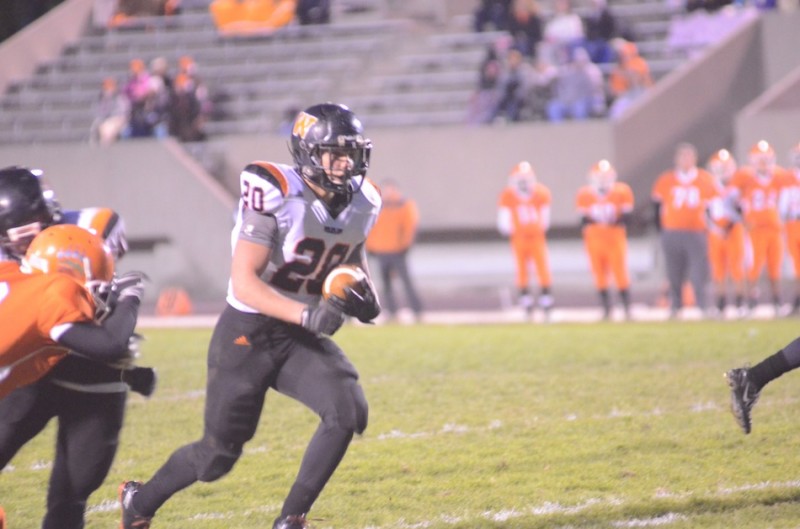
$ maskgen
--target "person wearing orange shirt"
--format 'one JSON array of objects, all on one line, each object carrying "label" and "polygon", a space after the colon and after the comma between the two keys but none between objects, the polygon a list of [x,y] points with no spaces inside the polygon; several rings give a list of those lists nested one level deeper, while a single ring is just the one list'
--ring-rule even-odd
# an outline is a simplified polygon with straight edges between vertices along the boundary
[{"label": "person wearing orange shirt", "polygon": [[687,278],[693,288],[697,307],[706,314],[706,300],[705,291],[709,273],[707,231],[707,212],[710,202],[720,193],[712,176],[702,168],[697,167],[697,150],[691,143],[680,143],[675,151],[674,168],[661,174],[653,185],[651,197],[656,209],[656,225],[660,231],[670,295],[670,318],[676,318],[683,307],[682,288]]},{"label": "person wearing orange shirt", "polygon": [[550,225],[550,214],[551,194],[549,189],[538,181],[534,170],[529,162],[523,160],[513,168],[510,174],[508,184],[499,197],[497,222],[498,230],[503,236],[509,237],[516,264],[516,284],[519,294],[519,302],[529,316],[533,315],[534,299],[529,289],[529,267],[532,263],[536,270],[540,291],[538,304],[547,320],[553,304],[553,299],[551,291],[552,282],[546,238],[546,233]]},{"label": "person wearing orange shirt", "polygon": [[752,247],[752,262],[747,272],[746,277],[750,291],[749,302],[751,308],[756,305],[759,298],[757,284],[765,266],[770,287],[771,299],[776,317],[780,312],[780,297],[779,284],[784,248],[782,233],[783,225],[780,217],[779,200],[783,189],[790,184],[789,175],[781,168],[776,165],[775,150],[764,140],[756,143],[749,151],[749,165],[739,169],[733,177],[732,184],[739,196],[746,226]]},{"label": "person wearing orange shirt", "polygon": [[794,315],[800,313],[800,142],[791,149],[789,156],[789,166],[787,170],[787,186],[782,190],[779,205],[782,220],[785,222],[786,241],[788,252],[792,260],[794,271],[794,298],[790,313]]},{"label": "person wearing orange shirt", "polygon": [[419,216],[416,203],[402,193],[396,182],[386,179],[381,186],[383,205],[377,220],[366,240],[366,251],[377,260],[383,285],[383,300],[390,319],[394,319],[398,310],[393,290],[393,281],[395,277],[399,279],[403,287],[407,300],[416,319],[420,319],[422,312],[422,305],[410,275],[407,261],[408,253],[415,240]]},{"label": "person wearing orange shirt", "polygon": [[712,202],[708,242],[711,273],[716,299],[716,307],[720,316],[724,316],[727,304],[727,294],[728,282],[732,283],[735,299],[735,306],[739,315],[743,315],[745,310],[744,299],[746,293],[745,278],[745,258],[746,238],[741,211],[735,188],[731,187],[731,180],[737,169],[737,164],[731,153],[725,149],[720,149],[711,156],[706,165],[709,172],[715,179],[721,191],[719,196]]},{"label": "person wearing orange shirt", "polygon": [[630,218],[634,205],[634,198],[631,188],[623,182],[618,182],[616,170],[607,160],[601,160],[589,170],[589,184],[580,188],[576,200],[576,206],[581,216],[582,232],[586,250],[603,311],[603,319],[607,320],[611,318],[611,305],[608,289],[610,275],[615,280],[626,319],[630,319],[630,281],[627,264],[627,242],[626,225]]}]

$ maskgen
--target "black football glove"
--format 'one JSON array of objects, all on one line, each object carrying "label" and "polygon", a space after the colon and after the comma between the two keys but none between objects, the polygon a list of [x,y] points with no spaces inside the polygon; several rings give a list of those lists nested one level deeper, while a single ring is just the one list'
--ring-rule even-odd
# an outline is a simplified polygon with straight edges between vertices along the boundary
[{"label": "black football glove", "polygon": [[145,367],[133,367],[122,372],[122,380],[129,386],[131,390],[144,396],[149,397],[155,391],[157,383],[157,377],[156,372],[153,368]]},{"label": "black football glove", "polygon": [[369,323],[373,320],[380,314],[381,308],[374,286],[368,278],[362,280],[360,283],[361,288],[358,290],[363,290],[363,295],[350,287],[345,288],[345,296],[343,312],[349,316],[354,317],[363,323]]},{"label": "black football glove", "polygon": [[341,327],[344,322],[344,309],[345,301],[334,297],[322,300],[317,307],[308,306],[303,311],[301,319],[301,325],[306,329],[316,334],[332,335]]}]

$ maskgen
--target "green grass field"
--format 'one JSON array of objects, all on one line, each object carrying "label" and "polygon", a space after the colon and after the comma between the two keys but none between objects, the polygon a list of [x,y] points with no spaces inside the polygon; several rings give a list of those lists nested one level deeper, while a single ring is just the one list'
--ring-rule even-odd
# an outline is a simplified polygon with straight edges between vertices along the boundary
[{"label": "green grass field", "polygon": [[[315,529],[566,528],[666,527],[671,528],[800,528],[800,391],[798,374],[790,374],[768,386],[755,410],[753,434],[744,437],[728,412],[729,393],[722,374],[727,369],[773,353],[800,334],[797,320],[782,321],[677,323],[346,327],[336,337],[359,369],[370,404],[370,425],[364,436],[354,440],[349,453],[310,514]],[[87,529],[117,528],[116,489],[122,479],[147,479],[176,447],[197,438],[201,431],[206,346],[211,330],[144,330],[143,361],[157,367],[161,376],[159,391],[150,401],[133,395],[118,456],[106,483],[92,496]],[[307,440],[316,426],[316,418],[301,406],[273,392],[268,398],[259,431],[232,473],[214,484],[198,484],[176,495],[155,517],[153,529],[269,529],[295,473]],[[22,450],[0,477],[0,501],[8,512],[10,529],[32,529],[40,526],[55,430],[51,427]]]}]

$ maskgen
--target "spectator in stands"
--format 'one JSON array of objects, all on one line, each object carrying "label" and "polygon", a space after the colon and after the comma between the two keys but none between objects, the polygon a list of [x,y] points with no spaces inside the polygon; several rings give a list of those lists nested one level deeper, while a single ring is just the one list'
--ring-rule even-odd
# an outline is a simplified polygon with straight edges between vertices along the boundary
[{"label": "spectator in stands", "polygon": [[583,22],[579,15],[572,11],[571,0],[555,0],[555,11],[553,16],[546,22],[544,30],[544,44],[542,51],[550,54],[552,60],[555,64],[559,49],[565,48],[571,53],[574,48],[582,44],[584,39],[584,31]]},{"label": "spectator in stands", "polygon": [[547,107],[552,98],[557,77],[558,77],[558,69],[551,63],[546,55],[542,54],[535,59],[533,68],[531,70],[530,85],[527,104],[528,116],[531,119],[547,119]]},{"label": "spectator in stands", "polygon": [[611,12],[607,5],[606,0],[592,0],[592,10],[583,18],[585,29],[585,40],[584,45],[589,53],[592,61],[596,63],[606,63],[613,62],[614,54],[610,42],[616,35],[616,18]]},{"label": "spectator in stands", "polygon": [[513,48],[508,51],[505,66],[502,71],[498,84],[499,92],[499,99],[491,118],[490,122],[500,117],[508,121],[514,122],[519,121],[528,99],[528,94],[530,90],[531,68],[524,55],[517,48]]},{"label": "spectator in stands", "polygon": [[185,142],[206,140],[206,134],[204,128],[206,117],[202,102],[198,96],[198,87],[195,83],[195,79],[185,73],[180,73],[175,80],[175,92],[170,108],[170,123],[169,132],[179,140]]},{"label": "spectator in stands", "polygon": [[398,279],[401,283],[408,303],[417,322],[422,314],[422,305],[412,280],[408,266],[408,254],[416,238],[418,221],[418,210],[415,202],[403,194],[397,183],[391,180],[386,180],[380,185],[383,204],[378,218],[366,241],[366,251],[377,260],[383,287],[382,301],[391,321],[396,318],[398,308],[393,289],[394,280]]},{"label": "spectator in stands", "polygon": [[506,31],[509,27],[509,19],[511,0],[482,0],[474,13],[474,28],[476,32],[482,32],[488,29],[492,29],[498,31]]},{"label": "spectator in stands", "polygon": [[531,58],[535,56],[537,47],[542,38],[542,20],[536,0],[513,0],[509,22],[509,31],[513,39],[513,45],[522,51],[524,55]]},{"label": "spectator in stands", "polygon": [[296,8],[295,14],[300,25],[327,24],[331,21],[331,0],[298,0]]},{"label": "spectator in stands", "polygon": [[156,118],[154,111],[154,101],[151,90],[150,76],[142,59],[133,59],[129,64],[129,75],[128,80],[124,88],[124,92],[130,102],[129,126],[125,137],[152,137]]},{"label": "spectator in stands", "polygon": [[126,26],[138,24],[137,17],[147,17],[169,15],[180,13],[180,0],[118,0],[117,9],[109,24],[112,27]]},{"label": "spectator in stands", "polygon": [[90,142],[96,142],[103,146],[108,145],[118,140],[128,125],[130,109],[130,103],[127,97],[119,89],[115,78],[107,77],[103,82],[101,92],[94,106],[94,118],[90,133]]},{"label": "spectator in stands", "polygon": [[499,84],[502,67],[495,44],[489,44],[486,50],[486,54],[480,65],[478,84],[476,90],[470,98],[467,122],[471,124],[478,124],[489,123],[493,117],[499,100],[498,96]]},{"label": "spectator in stands", "polygon": [[617,54],[617,61],[609,76],[609,89],[613,102],[609,111],[609,116],[613,119],[617,118],[653,84],[649,66],[646,60],[639,55],[637,47],[634,43],[622,39],[618,39],[614,41]]},{"label": "spectator in stands", "polygon": [[[598,66],[591,61],[587,51],[582,48],[576,48],[573,53],[573,60],[568,60],[559,66],[553,97],[547,107],[548,119],[553,122],[559,122],[568,117],[577,120],[582,120],[594,115],[601,115],[605,109],[604,81],[602,73]],[[562,49],[560,53],[566,57],[567,51]]]},{"label": "spectator in stands", "polygon": [[208,88],[201,78],[198,73],[198,67],[196,61],[190,56],[186,55],[179,58],[179,74],[185,74],[191,79],[194,92],[194,97],[196,97],[200,104],[202,113],[206,116],[211,114],[213,105]]},{"label": "spectator in stands", "polygon": [[215,25],[220,33],[234,35],[238,34],[269,33],[290,23],[294,17],[297,4],[297,0],[213,0],[208,7]]},{"label": "spectator in stands", "polygon": [[149,78],[150,86],[150,96],[152,99],[154,128],[154,137],[163,138],[168,135],[169,117],[170,107],[174,92],[173,81],[168,71],[169,67],[167,60],[163,57],[156,57],[151,61],[150,66]]}]

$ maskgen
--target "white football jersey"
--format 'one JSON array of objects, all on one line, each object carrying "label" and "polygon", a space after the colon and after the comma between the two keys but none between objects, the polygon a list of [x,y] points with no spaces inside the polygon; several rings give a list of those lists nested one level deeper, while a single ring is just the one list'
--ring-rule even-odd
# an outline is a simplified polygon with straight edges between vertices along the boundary
[{"label": "white football jersey", "polygon": [[[261,279],[288,297],[307,304],[319,303],[323,281],[330,270],[341,263],[359,261],[366,237],[376,221],[381,205],[380,191],[366,178],[359,191],[353,194],[349,203],[335,217],[310,188],[294,168],[288,165],[266,162],[254,162],[246,167],[240,175],[241,194],[236,221],[231,237],[232,249],[240,238],[270,246],[272,250],[267,268]],[[276,241],[264,236],[261,223],[273,216],[277,224],[278,232]],[[227,302],[241,312],[258,312],[236,299],[229,280]]]}]

